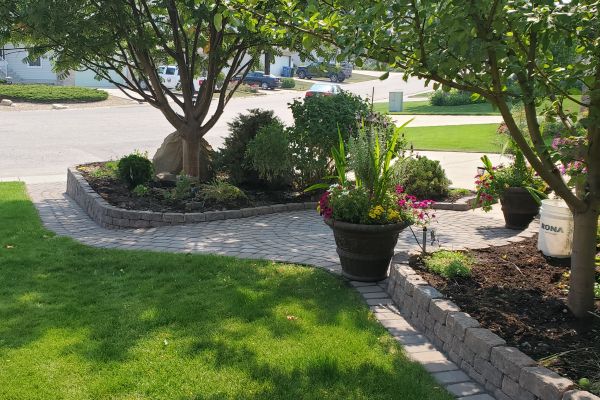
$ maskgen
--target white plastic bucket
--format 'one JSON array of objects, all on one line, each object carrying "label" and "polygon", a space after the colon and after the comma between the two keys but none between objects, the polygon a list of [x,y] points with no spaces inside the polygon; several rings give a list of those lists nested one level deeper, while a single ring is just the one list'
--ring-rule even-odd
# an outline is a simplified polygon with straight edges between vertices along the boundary
[{"label": "white plastic bucket", "polygon": [[538,249],[546,256],[558,258],[567,258],[571,256],[574,223],[572,213],[564,201],[560,199],[543,199],[540,214],[540,226],[538,240]]}]

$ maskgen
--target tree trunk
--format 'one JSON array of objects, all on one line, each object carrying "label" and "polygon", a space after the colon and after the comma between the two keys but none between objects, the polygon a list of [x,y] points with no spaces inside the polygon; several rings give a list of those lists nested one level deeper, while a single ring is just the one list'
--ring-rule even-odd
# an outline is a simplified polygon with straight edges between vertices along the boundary
[{"label": "tree trunk", "polygon": [[183,174],[200,180],[199,155],[200,145],[200,141],[197,137],[190,138],[183,136],[182,144],[183,150]]},{"label": "tree trunk", "polygon": [[585,213],[574,213],[574,231],[571,262],[570,288],[568,296],[568,306],[577,318],[586,318],[592,316],[588,313],[594,310],[594,293],[595,271],[596,239],[598,220],[598,209],[591,207]]},{"label": "tree trunk", "polygon": [[264,74],[266,75],[270,75],[271,71],[271,54],[268,52],[267,51],[264,55]]}]

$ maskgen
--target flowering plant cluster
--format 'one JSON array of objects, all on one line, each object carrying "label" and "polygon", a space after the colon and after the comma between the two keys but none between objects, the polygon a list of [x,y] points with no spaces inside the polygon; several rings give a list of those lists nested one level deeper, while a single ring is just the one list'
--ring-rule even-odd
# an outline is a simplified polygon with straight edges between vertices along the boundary
[{"label": "flowering plant cluster", "polygon": [[587,164],[584,159],[584,152],[588,145],[587,138],[578,136],[562,137],[559,136],[554,138],[551,145],[554,160],[560,162],[559,169],[562,175],[568,176],[569,180],[569,185],[574,186],[580,181],[582,180],[587,172]]},{"label": "flowering plant cluster", "polygon": [[521,152],[516,152],[513,164],[506,166],[502,165],[494,166],[486,155],[481,158],[486,171],[475,176],[476,193],[477,195],[474,206],[481,206],[484,211],[490,211],[493,204],[497,202],[508,188],[515,187],[519,187],[527,189],[538,202],[540,198],[547,197],[544,193],[545,187],[544,181],[536,175],[534,170],[527,164]]},{"label": "flowering plant cluster", "polygon": [[415,196],[405,193],[401,186],[397,186],[394,192],[387,192],[381,201],[377,201],[365,188],[350,185],[344,186],[335,183],[321,196],[318,206],[318,211],[323,218],[352,223],[363,224],[384,224],[405,223],[423,225],[429,224],[435,217],[432,208],[433,200],[418,200]]}]

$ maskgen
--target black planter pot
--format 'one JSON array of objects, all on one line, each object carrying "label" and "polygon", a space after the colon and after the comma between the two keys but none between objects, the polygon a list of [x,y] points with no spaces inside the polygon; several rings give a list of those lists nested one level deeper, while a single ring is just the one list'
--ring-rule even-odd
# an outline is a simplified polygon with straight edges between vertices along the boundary
[{"label": "black planter pot", "polygon": [[525,229],[539,212],[540,206],[526,189],[519,187],[513,187],[506,189],[506,190],[500,199],[505,220],[506,228],[520,230]]},{"label": "black planter pot", "polygon": [[367,282],[379,281],[387,278],[387,272],[398,238],[399,233],[409,225],[405,223],[384,225],[367,225],[346,223],[330,219],[324,221],[333,231],[338,253],[344,276],[352,280]]}]

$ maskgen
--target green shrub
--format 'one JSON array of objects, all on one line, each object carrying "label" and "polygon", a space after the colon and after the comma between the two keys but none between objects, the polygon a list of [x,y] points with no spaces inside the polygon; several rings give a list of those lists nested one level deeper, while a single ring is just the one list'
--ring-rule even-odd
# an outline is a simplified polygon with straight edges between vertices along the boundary
[{"label": "green shrub", "polygon": [[215,181],[211,183],[201,185],[197,194],[197,197],[205,203],[205,206],[212,206],[214,205],[228,207],[237,207],[245,205],[248,203],[248,199],[245,193],[239,188],[224,181]]},{"label": "green shrub", "polygon": [[333,96],[315,96],[293,101],[290,106],[294,119],[294,127],[289,130],[289,138],[293,156],[293,164],[297,171],[297,184],[302,188],[318,182],[325,176],[331,174],[330,152],[332,147],[338,145],[338,127],[346,144],[351,134],[356,133],[358,129],[360,121],[367,116],[369,107],[368,102],[360,97],[347,92]]},{"label": "green shrub", "polygon": [[119,178],[131,188],[133,188],[139,185],[144,185],[152,179],[153,175],[153,169],[152,162],[144,155],[136,152],[120,158],[118,165],[118,172]]},{"label": "green shrub", "polygon": [[475,100],[471,98],[472,93],[464,91],[460,91],[452,89],[448,92],[437,90],[431,95],[430,100],[430,104],[433,106],[453,106],[473,104],[480,103],[484,103],[487,101],[481,97]]},{"label": "green shrub", "polygon": [[294,88],[296,84],[295,80],[292,78],[283,78],[282,80],[281,87],[284,88]]},{"label": "green shrub", "polygon": [[256,170],[251,166],[244,162],[248,145],[262,127],[272,124],[276,122],[281,124],[280,120],[275,116],[272,110],[251,109],[248,114],[239,114],[232,122],[228,123],[230,135],[224,139],[224,147],[219,150],[215,157],[215,162],[217,169],[227,174],[231,182],[236,185],[245,185],[256,186],[260,184],[260,177]]},{"label": "green shrub", "polygon": [[402,185],[407,193],[409,193],[420,199],[431,199],[438,200],[446,197],[449,192],[449,186],[451,182],[446,176],[444,169],[440,165],[439,161],[431,160],[423,156],[418,156],[414,157],[408,157],[397,161],[393,168],[391,181],[393,186]]},{"label": "green shrub", "polygon": [[255,170],[261,179],[273,184],[283,184],[289,181],[293,171],[289,146],[289,141],[287,133],[283,125],[278,120],[261,128],[255,138],[250,141],[247,146],[245,164]]},{"label": "green shrub", "polygon": [[190,198],[192,195],[192,181],[190,177],[185,175],[181,175],[177,177],[176,187],[173,190],[173,198],[178,200]]},{"label": "green shrub", "polygon": [[448,279],[469,277],[471,274],[471,268],[473,261],[471,257],[463,253],[454,251],[444,251],[446,250],[436,252],[429,256],[425,257],[424,261],[426,268],[430,271]]},{"label": "green shrub", "polygon": [[90,167],[89,172],[90,176],[97,178],[118,178],[118,161],[108,161],[102,165],[95,167]]},{"label": "green shrub", "polygon": [[142,197],[146,196],[150,193],[150,189],[148,186],[140,184],[140,185],[135,186],[135,187],[132,191],[133,194],[138,197]]},{"label": "green shrub", "polygon": [[0,85],[0,98],[4,98],[12,100],[44,103],[61,102],[65,103],[72,102],[94,102],[108,99],[108,93],[102,90],[79,87],[71,86],[57,86],[38,84],[13,84],[11,85]]}]

